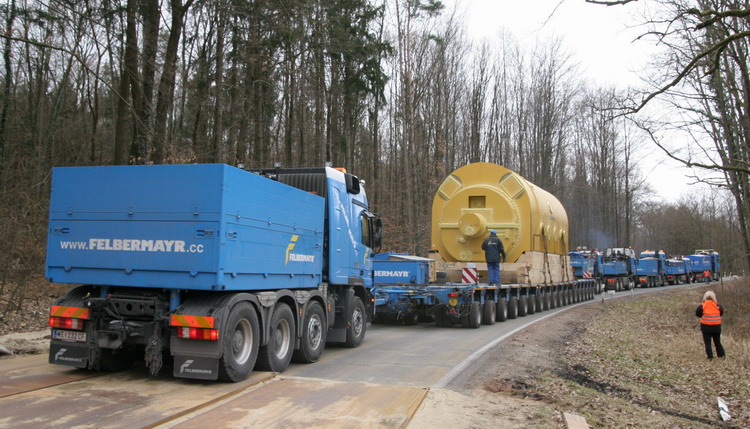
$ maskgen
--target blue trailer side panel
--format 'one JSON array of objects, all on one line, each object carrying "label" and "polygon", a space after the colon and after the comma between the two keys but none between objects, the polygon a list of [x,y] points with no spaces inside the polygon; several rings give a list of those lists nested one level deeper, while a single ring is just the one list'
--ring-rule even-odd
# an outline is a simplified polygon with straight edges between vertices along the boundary
[{"label": "blue trailer side panel", "polygon": [[314,287],[320,282],[323,262],[324,199],[277,182],[225,165],[162,165],[158,166],[86,167],[54,168],[53,174],[46,275],[53,282],[205,290],[255,290]]},{"label": "blue trailer side panel", "polygon": [[374,281],[374,285],[397,284],[429,285],[429,271],[431,259],[416,257],[406,257],[408,256],[392,253],[377,254],[373,259]]}]

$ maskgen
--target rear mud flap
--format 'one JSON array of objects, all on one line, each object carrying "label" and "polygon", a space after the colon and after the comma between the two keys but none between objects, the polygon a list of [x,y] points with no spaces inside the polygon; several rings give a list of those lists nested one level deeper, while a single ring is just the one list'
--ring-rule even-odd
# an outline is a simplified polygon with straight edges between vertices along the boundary
[{"label": "rear mud flap", "polygon": [[189,356],[174,356],[174,365],[173,374],[175,377],[208,380],[218,380],[218,374],[219,360],[216,358],[199,357]]},{"label": "rear mud flap", "polygon": [[88,349],[86,343],[79,343],[52,341],[50,345],[49,360],[50,364],[64,365],[79,368],[86,368],[88,363]]}]

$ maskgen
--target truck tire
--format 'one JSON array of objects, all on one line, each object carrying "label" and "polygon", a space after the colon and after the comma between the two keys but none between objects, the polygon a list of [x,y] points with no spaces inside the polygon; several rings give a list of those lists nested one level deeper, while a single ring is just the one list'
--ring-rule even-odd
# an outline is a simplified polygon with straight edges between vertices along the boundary
[{"label": "truck tire", "polygon": [[299,349],[294,351],[292,357],[292,361],[300,363],[313,363],[319,360],[325,346],[327,329],[326,330],[325,316],[324,312],[320,304],[316,302],[311,302],[307,307],[302,324],[302,329]]},{"label": "truck tire", "polygon": [[508,302],[507,317],[509,319],[516,319],[518,315],[518,302],[516,296],[511,296]]},{"label": "truck tire", "polygon": [[468,327],[472,329],[476,329],[480,327],[482,320],[482,315],[481,306],[478,301],[472,301],[469,314]]},{"label": "truck tire", "polygon": [[219,361],[219,378],[224,381],[237,382],[246,379],[254,367],[257,359],[260,339],[258,318],[254,309],[247,303],[240,303],[232,307],[224,330],[221,334],[221,343],[222,355]]},{"label": "truck tire", "polygon": [[505,322],[508,318],[508,307],[506,298],[502,297],[498,301],[496,305],[496,320],[499,322]]},{"label": "truck tire", "polygon": [[486,300],[483,306],[482,311],[482,324],[487,325],[494,325],[496,321],[496,304],[494,301]]},{"label": "truck tire", "polygon": [[360,297],[356,296],[352,299],[350,311],[348,319],[346,335],[345,346],[351,348],[358,347],[364,339],[366,328],[366,314],[364,305]]},{"label": "truck tire", "polygon": [[433,311],[435,323],[436,327],[451,327],[452,323],[445,313],[445,305],[440,304],[436,306]]},{"label": "truck tire", "polygon": [[550,291],[549,294],[549,303],[550,309],[554,309],[558,307],[557,296],[557,292],[555,291]]},{"label": "truck tire", "polygon": [[523,295],[518,301],[518,308],[517,315],[520,317],[524,317],[527,315],[528,309],[528,300],[527,296]]},{"label": "truck tire", "polygon": [[527,315],[531,315],[536,313],[536,295],[530,295],[528,298],[527,311]]},{"label": "truck tire", "polygon": [[286,303],[277,303],[271,318],[269,328],[269,336],[267,344],[259,349],[256,368],[263,371],[282,372],[288,367],[292,357],[296,335],[294,315],[292,311]]},{"label": "truck tire", "polygon": [[545,291],[542,296],[543,310],[544,311],[548,311],[550,308],[550,293],[549,291]]}]

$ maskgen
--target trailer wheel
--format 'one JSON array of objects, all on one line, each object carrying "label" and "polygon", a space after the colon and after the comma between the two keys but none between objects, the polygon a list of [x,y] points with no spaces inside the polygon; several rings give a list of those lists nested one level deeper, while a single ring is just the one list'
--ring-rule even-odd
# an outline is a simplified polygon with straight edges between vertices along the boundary
[{"label": "trailer wheel", "polygon": [[435,325],[439,328],[450,328],[453,324],[445,313],[445,304],[436,306],[433,314],[435,315]]},{"label": "trailer wheel", "polygon": [[544,291],[542,297],[542,305],[543,311],[548,311],[550,308],[550,292],[548,291]]},{"label": "trailer wheel", "polygon": [[557,292],[555,291],[549,291],[549,305],[550,309],[554,309],[557,308]]},{"label": "trailer wheel", "polygon": [[508,319],[516,319],[518,315],[518,301],[516,297],[512,296],[510,298],[508,303],[507,316]]},{"label": "trailer wheel", "polygon": [[293,352],[296,335],[294,315],[292,311],[286,303],[277,303],[270,321],[268,344],[260,348],[256,365],[257,369],[266,371],[283,372],[289,365]]},{"label": "trailer wheel", "polygon": [[303,320],[300,344],[300,348],[293,352],[292,359],[294,362],[305,363],[314,363],[319,359],[323,351],[326,341],[326,335],[327,331],[325,322],[325,314],[320,304],[316,302],[311,302],[308,306]]},{"label": "trailer wheel", "polygon": [[496,320],[499,322],[505,322],[508,318],[508,307],[506,298],[500,297],[496,305]]},{"label": "trailer wheel", "polygon": [[225,330],[221,334],[221,343],[222,355],[219,362],[219,379],[226,381],[237,382],[246,379],[255,365],[259,347],[259,325],[256,312],[246,303],[240,303],[233,307],[228,318]]},{"label": "trailer wheel", "polygon": [[461,317],[461,321],[462,327],[467,328],[476,329],[480,327],[482,319],[482,315],[480,303],[477,301],[472,301],[469,307],[469,314]]},{"label": "trailer wheel", "polygon": [[528,313],[528,300],[527,296],[523,295],[519,298],[518,303],[518,308],[517,315],[520,317],[525,317]]},{"label": "trailer wheel", "polygon": [[497,310],[495,302],[490,300],[486,300],[483,306],[482,311],[482,324],[487,325],[494,325],[496,321],[496,312]]},{"label": "trailer wheel", "polygon": [[531,295],[526,299],[528,299],[527,310],[527,315],[531,315],[536,313],[537,309],[536,308],[536,295]]},{"label": "trailer wheel", "polygon": [[358,347],[364,339],[366,328],[366,324],[365,307],[360,297],[356,296],[352,299],[351,312],[348,319],[348,327],[346,333],[346,337],[345,346],[351,348]]}]

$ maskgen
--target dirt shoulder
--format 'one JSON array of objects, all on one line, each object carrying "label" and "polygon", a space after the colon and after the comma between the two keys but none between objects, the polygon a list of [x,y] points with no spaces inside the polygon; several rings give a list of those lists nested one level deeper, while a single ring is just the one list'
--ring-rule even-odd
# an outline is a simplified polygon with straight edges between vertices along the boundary
[{"label": "dirt shoulder", "polygon": [[[565,427],[560,413],[567,412],[583,416],[591,427],[642,427],[675,428],[750,427],[750,380],[747,376],[750,365],[747,322],[748,306],[742,286],[732,293],[729,289],[723,293],[716,289],[719,302],[725,301],[726,312],[722,342],[727,350],[727,359],[707,361],[697,320],[693,314],[706,288],[666,290],[643,296],[626,297],[604,303],[597,299],[586,305],[573,308],[522,331],[497,346],[450,383],[447,389],[432,390],[410,424],[409,428],[461,427],[466,428],[530,428]],[[716,401],[721,396],[728,404],[733,420],[721,422]]]}]

